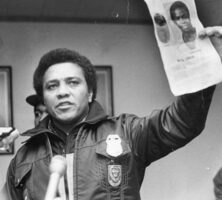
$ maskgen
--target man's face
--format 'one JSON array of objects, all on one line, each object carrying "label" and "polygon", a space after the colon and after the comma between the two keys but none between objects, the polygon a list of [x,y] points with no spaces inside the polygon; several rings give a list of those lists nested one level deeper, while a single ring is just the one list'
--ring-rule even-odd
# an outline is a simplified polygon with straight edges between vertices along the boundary
[{"label": "man's face", "polygon": [[43,95],[44,103],[46,106],[48,113],[55,119],[61,123],[67,124],[72,123],[76,123],[80,121],[87,115],[89,108],[89,101],[91,103],[92,93],[88,91],[88,87],[81,67],[73,63],[68,62],[64,63],[61,63],[50,66],[44,75],[43,80]]},{"label": "man's face", "polygon": [[47,115],[46,107],[42,104],[38,104],[34,109],[35,120],[34,118],[34,121],[36,127],[42,119]]},{"label": "man's face", "polygon": [[186,10],[179,8],[175,10],[174,13],[174,23],[183,31],[191,30],[189,29],[192,27],[189,16]]}]

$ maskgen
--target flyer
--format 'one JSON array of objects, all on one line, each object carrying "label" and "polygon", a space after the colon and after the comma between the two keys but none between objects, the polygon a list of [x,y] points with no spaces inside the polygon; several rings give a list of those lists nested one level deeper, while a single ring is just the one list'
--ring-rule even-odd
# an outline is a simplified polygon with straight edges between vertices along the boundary
[{"label": "flyer", "polygon": [[145,0],[149,9],[153,22],[155,35],[160,52],[164,67],[171,91],[176,96],[195,92],[203,89],[215,84],[217,84],[222,81],[222,65],[219,53],[211,41],[209,37],[202,39],[198,38],[198,32],[202,30],[203,26],[198,17],[194,0],[181,0],[177,1],[173,0]]}]

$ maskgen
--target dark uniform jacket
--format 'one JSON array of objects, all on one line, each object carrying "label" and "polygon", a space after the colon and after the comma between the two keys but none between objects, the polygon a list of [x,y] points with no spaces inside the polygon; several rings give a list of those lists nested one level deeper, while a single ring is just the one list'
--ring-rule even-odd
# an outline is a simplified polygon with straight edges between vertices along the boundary
[{"label": "dark uniform jacket", "polygon": [[46,118],[37,128],[28,131],[24,134],[31,136],[18,151],[9,166],[7,178],[7,187],[8,193],[12,200],[43,200],[46,192],[50,173],[48,168],[53,155],[58,154],[65,155],[68,153],[73,153],[73,191],[75,200],[139,200],[141,195],[139,193],[143,179],[146,167],[155,161],[165,156],[171,152],[185,145],[194,138],[200,134],[204,127],[209,107],[215,87],[211,87],[202,91],[195,93],[178,97],[172,105],[163,109],[154,111],[150,116],[144,117],[139,117],[129,114],[122,114],[117,117],[107,116],[99,104],[95,100],[90,107],[90,111],[86,120],[75,126],[72,134],[66,139],[51,128],[50,123],[50,117]]}]

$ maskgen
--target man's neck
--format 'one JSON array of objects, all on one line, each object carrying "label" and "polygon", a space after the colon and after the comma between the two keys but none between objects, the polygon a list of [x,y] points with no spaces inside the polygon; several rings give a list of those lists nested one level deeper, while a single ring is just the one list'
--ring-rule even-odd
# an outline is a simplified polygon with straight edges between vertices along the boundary
[{"label": "man's neck", "polygon": [[82,120],[74,121],[75,120],[68,122],[62,122],[55,119],[52,119],[53,125],[57,128],[64,132],[68,135],[70,134],[70,133],[74,128],[75,127],[82,122],[85,121],[86,117],[87,119],[87,115],[83,115],[85,116],[80,119]]},{"label": "man's neck", "polygon": [[59,121],[55,120],[53,120],[53,124],[55,127],[55,128],[59,129],[63,132],[67,134],[65,135],[69,135],[71,131],[72,131],[76,124],[74,123],[60,123]]}]

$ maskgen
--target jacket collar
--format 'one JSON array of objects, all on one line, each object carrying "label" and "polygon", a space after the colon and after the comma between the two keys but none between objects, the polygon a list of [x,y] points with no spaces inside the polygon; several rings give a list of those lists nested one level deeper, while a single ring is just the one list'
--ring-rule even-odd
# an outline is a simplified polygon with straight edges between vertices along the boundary
[{"label": "jacket collar", "polygon": [[101,105],[100,104],[100,103],[94,100],[90,105],[90,107],[88,115],[85,121],[85,123],[92,124],[94,124],[102,120],[107,118],[108,116],[105,112]]},{"label": "jacket collar", "polygon": [[[108,115],[105,112],[101,105],[95,100],[90,104],[88,116],[87,115],[86,120],[77,125],[78,126],[84,123],[85,124],[95,124],[105,119],[107,119]],[[27,130],[27,131],[21,134],[24,136],[35,136],[44,133],[50,133],[52,132],[48,129],[48,125],[50,120],[50,116],[46,116],[40,123],[38,126],[32,129]]]}]

